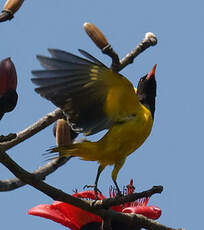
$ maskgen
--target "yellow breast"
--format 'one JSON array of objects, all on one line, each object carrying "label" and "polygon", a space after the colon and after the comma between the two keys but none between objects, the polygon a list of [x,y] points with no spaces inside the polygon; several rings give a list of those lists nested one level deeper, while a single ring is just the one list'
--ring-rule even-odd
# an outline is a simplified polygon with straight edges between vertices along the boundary
[{"label": "yellow breast", "polygon": [[[150,112],[145,106],[141,105],[141,108],[135,117],[125,122],[114,125],[107,133],[99,142],[101,151],[100,152],[100,158],[99,162],[101,162],[108,164],[113,164],[119,159],[125,158],[134,151],[141,146],[149,135],[151,131],[153,123],[153,120]],[[104,161],[105,158],[105,162]]]}]

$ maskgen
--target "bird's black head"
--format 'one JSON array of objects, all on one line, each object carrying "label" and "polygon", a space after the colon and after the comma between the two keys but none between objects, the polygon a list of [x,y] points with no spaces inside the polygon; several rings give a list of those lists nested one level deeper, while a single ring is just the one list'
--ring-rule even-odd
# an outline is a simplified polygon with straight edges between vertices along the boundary
[{"label": "bird's black head", "polygon": [[156,65],[154,65],[154,66],[150,72],[148,74],[141,78],[138,84],[137,89],[137,95],[139,100],[144,106],[150,110],[153,118],[154,118],[155,106],[156,88],[156,84],[155,75]]}]

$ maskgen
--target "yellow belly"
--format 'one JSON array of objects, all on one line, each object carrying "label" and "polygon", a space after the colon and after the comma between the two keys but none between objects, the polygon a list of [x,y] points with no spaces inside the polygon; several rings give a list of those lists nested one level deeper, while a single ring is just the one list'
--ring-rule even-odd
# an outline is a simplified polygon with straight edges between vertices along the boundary
[{"label": "yellow belly", "polygon": [[125,160],[127,156],[133,152],[143,144],[146,139],[149,135],[151,131],[153,123],[153,120],[150,112],[145,106],[141,105],[136,115],[131,117],[131,116],[126,119],[123,117],[124,122],[120,122],[113,125],[105,135],[99,141],[95,142],[88,142],[76,143],[65,148],[60,150],[60,156],[77,156],[84,160],[91,161],[97,161],[103,166],[115,164],[122,160]]},{"label": "yellow belly", "polygon": [[141,146],[149,135],[151,131],[153,122],[151,114],[148,110],[144,107],[142,111],[136,115],[134,119],[125,122],[121,124],[114,125],[107,133],[102,139],[97,142],[98,148],[98,162],[102,164],[113,164],[120,159],[125,158],[134,151]]}]

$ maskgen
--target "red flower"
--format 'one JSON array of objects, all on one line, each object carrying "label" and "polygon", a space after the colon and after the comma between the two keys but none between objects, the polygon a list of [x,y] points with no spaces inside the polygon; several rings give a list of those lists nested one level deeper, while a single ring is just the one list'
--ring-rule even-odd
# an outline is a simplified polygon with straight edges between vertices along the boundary
[{"label": "red flower", "polygon": [[[70,228],[72,230],[79,230],[86,229],[87,226],[91,227],[92,224],[93,229],[99,229],[100,223],[103,221],[100,217],[76,207],[63,202],[58,201],[54,201],[52,205],[46,204],[42,204],[30,209],[27,214],[39,216],[50,219],[65,226]],[[128,202],[123,205],[117,206],[112,207],[112,209],[119,212],[141,214],[152,219],[158,219],[161,214],[161,209],[155,206],[147,206],[149,198],[143,198],[132,202]],[[73,196],[85,199],[95,200],[95,194],[92,190],[90,191],[85,191],[73,194]],[[124,195],[129,194],[134,192],[133,180],[131,180],[129,185],[127,186],[127,190],[124,190]],[[111,186],[110,191],[110,197],[116,197],[116,192]],[[106,199],[107,198],[98,192],[98,200]],[[114,223],[117,228],[120,226]]]},{"label": "red flower", "polygon": [[17,76],[15,67],[13,63],[10,58],[6,58],[0,62],[0,119],[3,117],[4,113],[12,111],[15,107],[17,103],[18,96],[16,92],[17,82]]},{"label": "red flower", "polygon": [[[122,205],[112,207],[112,209],[119,212],[128,213],[140,214],[146,216],[146,217],[154,220],[158,219],[161,215],[161,209],[156,206],[147,206],[148,200],[149,202],[149,197],[145,197],[137,200],[133,202],[128,202]],[[128,188],[123,190],[123,195],[131,194],[134,192],[135,188],[133,185],[133,181],[131,178],[130,183],[130,184],[126,186]],[[109,193],[111,198],[116,196],[116,194],[113,188],[111,187]]]}]

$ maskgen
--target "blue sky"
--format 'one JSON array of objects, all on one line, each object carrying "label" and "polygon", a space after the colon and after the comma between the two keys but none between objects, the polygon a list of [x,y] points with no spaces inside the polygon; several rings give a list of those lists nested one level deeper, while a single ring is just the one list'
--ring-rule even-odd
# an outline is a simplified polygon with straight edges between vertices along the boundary
[{"label": "blue sky", "polygon": [[[18,132],[55,109],[54,105],[42,98],[34,92],[34,86],[31,82],[31,70],[41,68],[35,57],[36,54],[48,55],[47,48],[60,48],[79,55],[77,49],[81,48],[86,50],[106,64],[110,66],[110,59],[102,54],[85,33],[83,29],[83,22],[91,22],[97,25],[105,34],[107,38],[121,58],[136,46],[144,37],[145,33],[150,31],[156,34],[158,41],[157,46],[151,48],[135,59],[134,63],[120,72],[136,85],[140,77],[147,73],[156,64],[158,65],[156,75],[158,87],[154,126],[150,136],[143,146],[128,158],[118,177],[118,183],[121,187],[129,183],[132,177],[137,191],[148,189],[155,185],[164,185],[164,193],[151,197],[150,204],[159,206],[164,211],[159,221],[163,224],[174,227],[184,227],[188,229],[197,229],[202,226],[203,200],[204,187],[203,180],[203,164],[204,160],[203,151],[203,119],[204,115],[203,88],[204,83],[203,68],[203,40],[204,34],[203,25],[203,12],[204,4],[202,0],[188,1],[164,1],[160,0],[152,1],[92,1],[64,0],[56,1],[44,0],[42,1],[25,1],[22,7],[16,14],[12,21],[0,24],[1,35],[0,54],[0,60],[10,56],[15,64],[18,75],[18,89],[19,98],[17,106],[13,112],[6,115],[0,122],[1,135],[11,132]],[[42,218],[26,215],[27,210],[35,205],[53,202],[50,198],[29,186],[25,186],[17,190],[0,194],[1,210],[0,208],[1,226],[6,230],[17,228],[34,230],[46,228],[50,230],[59,229],[64,229],[64,227]],[[74,158],[70,163],[62,167],[55,173],[46,178],[46,182],[70,193],[77,187],[80,191],[84,185],[93,183],[96,174],[97,164],[92,162],[85,162]],[[55,140],[51,133],[53,127],[49,127],[30,139],[8,151],[9,155],[27,170],[31,171],[43,164],[44,159],[42,155],[46,149],[55,144]],[[111,176],[112,167],[107,167],[102,174],[99,181],[99,187],[106,196],[111,182]],[[4,167],[0,165],[0,179],[13,178],[12,174]],[[96,140],[100,135],[95,135],[90,140]],[[2,8],[5,1],[2,1],[0,7]]]}]

